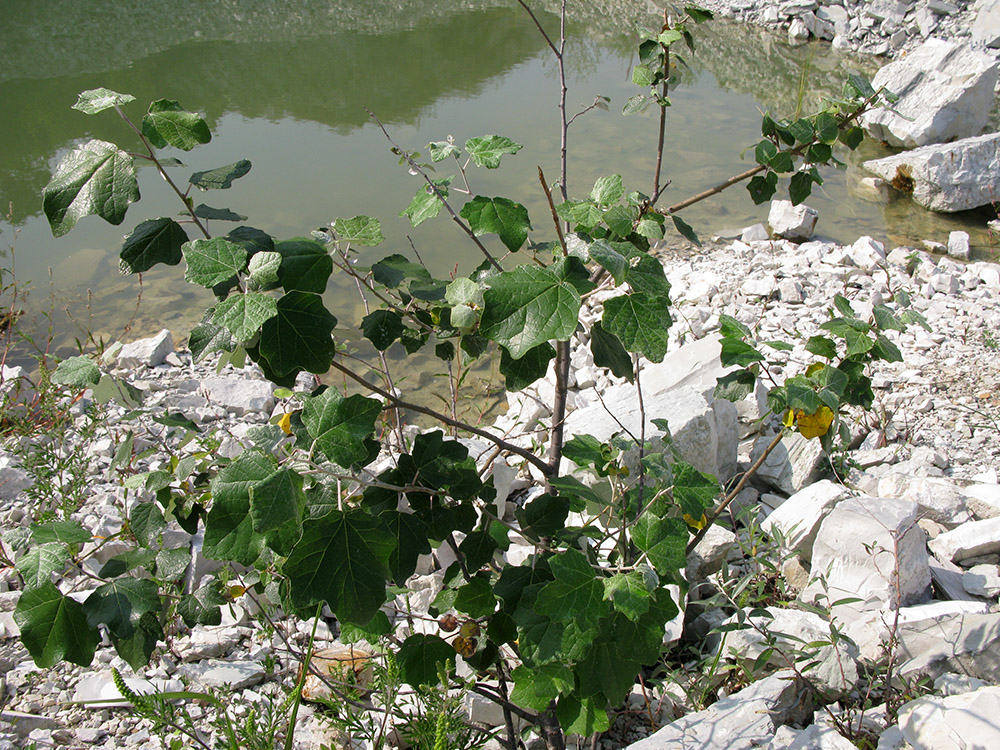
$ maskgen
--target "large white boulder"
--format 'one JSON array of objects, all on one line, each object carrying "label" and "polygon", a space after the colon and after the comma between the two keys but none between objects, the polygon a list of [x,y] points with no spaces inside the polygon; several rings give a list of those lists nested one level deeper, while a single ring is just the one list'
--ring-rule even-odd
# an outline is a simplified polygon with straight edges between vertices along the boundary
[{"label": "large white boulder", "polygon": [[270,414],[275,404],[272,384],[263,380],[253,380],[237,377],[207,377],[201,385],[208,400],[239,416],[254,413]]},{"label": "large white boulder", "polygon": [[[776,447],[767,457],[758,469],[756,477],[786,495],[792,495],[818,479],[826,469],[827,464],[826,455],[819,441],[804,438],[798,433],[792,433],[784,436]],[[751,461],[756,462],[764,453],[773,436],[769,435],[762,435],[755,440],[751,450]]]},{"label": "large white boulder", "polygon": [[864,167],[887,182],[912,194],[913,201],[930,210],[945,212],[957,212],[991,204],[1000,193],[1000,133],[967,138],[945,145],[930,145],[910,151],[864,163]]},{"label": "large white boulder", "polygon": [[169,330],[163,329],[157,335],[123,345],[118,353],[117,360],[118,366],[122,368],[133,368],[141,366],[155,367],[163,363],[167,355],[173,351],[173,340]]},{"label": "large white boulder", "polygon": [[946,697],[936,696],[925,696],[910,702],[901,707],[898,714],[899,726],[905,739],[914,747],[924,750],[967,750],[971,748],[1000,748],[1000,723],[996,720],[1000,713],[1000,686],[990,686],[968,693]]},{"label": "large white boulder", "polygon": [[905,57],[881,68],[872,81],[874,88],[884,88],[898,96],[899,100],[891,109],[877,109],[863,115],[862,124],[870,135],[893,146],[910,148],[978,135],[987,124],[1000,68],[992,56],[964,45],[932,37]]},{"label": "large white boulder", "polygon": [[803,204],[793,205],[791,201],[785,200],[774,200],[771,204],[768,217],[768,222],[774,236],[794,240],[808,240],[812,235],[818,219],[818,212],[814,209]]},{"label": "large white boulder", "polygon": [[808,602],[820,600],[823,605],[854,597],[861,601],[839,605],[834,611],[860,612],[911,605],[924,601],[929,593],[931,577],[924,531],[916,524],[919,516],[917,503],[903,500],[862,496],[841,501],[822,522],[813,547],[811,571],[814,579],[801,593],[800,598]]},{"label": "large white boulder", "polygon": [[851,494],[846,488],[829,480],[822,480],[806,487],[795,493],[768,515],[762,525],[762,529],[771,536],[781,539],[785,548],[796,553],[798,557],[806,561],[811,559],[813,545],[821,522],[836,504]]},{"label": "large white boulder", "polygon": [[977,14],[971,30],[972,41],[993,48],[1000,48],[1000,0],[977,0]]},{"label": "large white boulder", "polygon": [[970,521],[948,532],[939,535],[929,542],[932,551],[939,559],[958,563],[967,559],[1000,552],[1000,516],[980,521]]}]

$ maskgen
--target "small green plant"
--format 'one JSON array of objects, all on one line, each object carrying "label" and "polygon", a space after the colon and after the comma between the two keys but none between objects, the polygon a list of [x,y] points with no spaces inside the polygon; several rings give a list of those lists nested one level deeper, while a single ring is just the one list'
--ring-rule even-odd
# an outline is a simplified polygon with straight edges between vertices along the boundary
[{"label": "small green plant", "polygon": [[[194,357],[219,356],[221,364],[253,362],[291,398],[289,414],[250,437],[256,444],[229,461],[198,453],[153,472],[131,472],[131,450],[119,449],[126,487],[151,491],[154,498],[135,505],[123,534],[139,551],[101,574],[102,583],[82,605],[48,579],[70,563],[90,533],[70,520],[29,529],[30,563],[15,613],[24,643],[38,664],[90,663],[105,626],[118,653],[137,669],[151,657],[173,611],[189,625],[218,621],[222,581],[178,598],[169,576],[145,576],[161,552],[158,532],[169,520],[204,531],[204,555],[252,570],[250,586],[295,615],[329,605],[342,627],[375,641],[396,631],[384,608],[415,573],[419,557],[443,546],[456,556],[429,614],[443,619],[437,633],[411,633],[392,643],[401,682],[418,691],[459,686],[495,701],[505,712],[508,747],[515,744],[512,715],[535,728],[549,748],[563,750],[566,734],[599,735],[645,665],[658,662],[664,627],[679,611],[671,583],[684,588],[685,557],[757,467],[721,500],[718,480],[671,456],[668,424],[645,416],[641,361],[663,361],[671,322],[669,281],[649,247],[670,229],[696,243],[699,237],[677,212],[743,181],[757,204],[770,200],[785,177],[793,203],[806,199],[838,142],[854,149],[862,138],[856,118],[886,97],[852,76],[841,99],[790,121],[765,115],[754,167],[690,198],[662,208],[665,121],[675,44],[694,45],[693,28],[711,14],[688,5],[641,41],[634,81],[650,91],[628,100],[624,112],[659,107],[655,170],[650,194],[627,190],[619,174],[603,175],[583,198],[570,198],[566,142],[574,117],[566,111],[564,2],[559,36],[550,35],[525,3],[519,1],[560,65],[560,156],[556,195],[540,166],[538,182],[551,214],[551,242],[527,242],[534,226],[522,202],[474,192],[475,168],[496,169],[522,145],[497,134],[429,143],[429,163],[399,145],[372,113],[399,159],[421,182],[404,213],[415,227],[444,212],[483,261],[449,279],[438,279],[421,263],[395,251],[366,266],[358,262],[386,240],[376,217],[337,218],[322,238],[275,239],[260,229],[241,226],[220,236],[209,227],[243,216],[193,200],[192,190],[224,190],[252,169],[249,159],[193,174],[179,186],[163,147],[190,151],[212,138],[204,119],[171,100],[154,100],[138,122],[124,111],[134,97],[101,88],[82,93],[74,109],[92,116],[112,109],[136,134],[129,150],[95,139],[78,146],[60,163],[44,194],[44,210],[57,237],[91,213],[117,225],[139,196],[135,163],[151,164],[181,200],[182,217],[144,220],[127,236],[120,255],[126,273],[185,262],[184,278],[216,296],[188,343]],[[770,407],[803,436],[826,438],[844,407],[872,405],[866,367],[876,359],[899,359],[884,330],[902,327],[907,314],[879,305],[873,322],[859,320],[847,299],[839,298],[824,335],[809,340],[816,364],[770,390]],[[508,391],[520,391],[553,368],[556,381],[543,444],[528,446],[405,398],[383,352],[397,344],[410,355],[426,347],[449,367],[455,391],[471,362],[495,356]],[[565,434],[573,341],[591,348],[596,365],[635,385],[640,426],[606,441]],[[717,396],[739,400],[768,372],[762,347],[789,348],[784,342],[757,342],[738,320],[722,318],[722,363],[741,368],[720,382]],[[137,395],[86,355],[64,361],[55,374],[65,383],[134,400]],[[345,324],[326,309],[322,295],[334,270],[349,276],[365,300],[365,317]],[[431,693],[428,718],[412,731],[432,748],[455,740],[455,707],[441,694]],[[500,460],[542,484],[545,491],[508,514]],[[360,365],[347,355],[345,327],[356,328],[378,354]],[[445,430],[491,442],[495,454],[483,467]],[[295,392],[299,374],[334,375],[371,396],[319,384]],[[594,323],[582,322],[583,303],[596,289],[616,289]],[[407,440],[401,428],[404,413],[424,415],[438,426]],[[516,543],[533,549],[524,565],[506,563],[500,555]],[[393,457],[374,477],[366,470],[384,450]],[[475,676],[460,680],[455,666],[460,655]],[[59,557],[39,552],[49,542],[60,545]],[[166,424],[194,431],[168,414]],[[563,475],[564,458],[579,468]],[[457,174],[429,172],[450,165]]]}]

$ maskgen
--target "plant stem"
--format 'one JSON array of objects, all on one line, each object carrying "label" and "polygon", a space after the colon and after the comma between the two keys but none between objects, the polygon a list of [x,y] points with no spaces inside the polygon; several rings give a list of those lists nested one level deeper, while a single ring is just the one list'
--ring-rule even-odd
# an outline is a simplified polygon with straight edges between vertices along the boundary
[{"label": "plant stem", "polygon": [[736,485],[707,515],[705,524],[688,544],[686,548],[686,554],[690,554],[705,535],[716,519],[737,496],[749,480],[758,470],[770,454],[778,446],[784,434],[783,430],[779,431],[761,455],[747,471]]},{"label": "plant stem", "polygon": [[[660,183],[665,134],[666,110],[666,100],[669,90],[670,51],[668,46],[661,45],[664,52],[662,95],[664,102],[660,102],[660,112],[658,134],[657,154],[655,168],[653,190],[650,200],[651,205],[655,203],[662,189]],[[666,32],[669,28],[668,11],[664,9],[664,22],[662,31]]]},{"label": "plant stem", "polygon": [[433,418],[445,424],[476,435],[485,439],[507,451],[523,458],[533,465],[547,477],[551,474],[552,470],[548,464],[540,458],[529,451],[513,444],[487,431],[454,419],[432,409],[405,401],[369,382],[335,360],[331,366],[372,392],[381,396],[391,403],[395,407],[424,414]]}]

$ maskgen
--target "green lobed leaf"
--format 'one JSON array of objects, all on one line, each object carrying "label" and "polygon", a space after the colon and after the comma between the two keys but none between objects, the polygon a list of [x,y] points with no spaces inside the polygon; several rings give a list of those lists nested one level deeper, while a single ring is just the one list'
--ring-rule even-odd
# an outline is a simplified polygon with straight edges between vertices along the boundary
[{"label": "green lobed leaf", "polygon": [[259,347],[260,355],[266,359],[273,373],[280,377],[297,370],[304,370],[317,374],[324,373],[330,368],[335,348],[331,334],[337,322],[335,317],[325,308],[320,295],[293,290],[277,301],[277,314],[262,325]]},{"label": "green lobed leaf", "polygon": [[628,116],[644,112],[649,106],[650,100],[645,94],[636,94],[629,98],[623,106],[622,111],[622,116]]},{"label": "green lobed leaf", "polygon": [[830,338],[823,336],[811,336],[807,341],[805,347],[808,352],[831,360],[837,356],[837,350],[836,343]]},{"label": "green lobed leaf", "polygon": [[533,499],[524,506],[522,524],[524,528],[540,538],[552,536],[565,526],[567,517],[570,510],[570,501],[564,497],[545,493]]},{"label": "green lobed leaf", "polygon": [[52,178],[43,191],[43,208],[54,237],[64,236],[83,216],[96,215],[113,225],[122,224],[128,205],[140,198],[133,157],[110,143],[99,140],[92,140],[75,148],[60,161]]},{"label": "green lobed leaf", "polygon": [[605,706],[606,700],[599,700],[593,697],[579,698],[572,695],[565,695],[560,698],[556,709],[556,713],[560,726],[566,734],[574,734],[586,737],[605,732],[612,726]]},{"label": "green lobed leaf", "polygon": [[26,589],[35,589],[50,581],[53,573],[61,573],[70,561],[71,557],[65,545],[57,542],[50,542],[33,546],[18,560],[15,566],[22,578]]},{"label": "green lobed leaf", "polygon": [[88,667],[101,640],[98,630],[89,626],[81,604],[63,594],[49,581],[39,587],[22,591],[12,616],[21,633],[21,641],[38,667],[45,668],[55,666],[61,660]]},{"label": "green lobed leaf", "polygon": [[669,304],[670,285],[666,277],[663,265],[660,261],[649,255],[637,253],[630,257],[625,274],[625,279],[633,291],[647,293],[650,297],[662,299]]},{"label": "green lobed leaf", "polygon": [[438,635],[416,634],[410,636],[402,643],[397,654],[400,664],[402,680],[413,687],[424,685],[437,685],[440,680],[440,670],[443,666],[446,672],[454,668],[456,652],[452,647]]},{"label": "green lobed leaf", "polygon": [[329,388],[320,395],[307,398],[302,411],[302,419],[315,443],[316,449],[328,459],[344,467],[350,467],[364,463],[371,453],[367,442],[373,435],[376,421],[383,408],[381,401],[356,394],[345,397],[335,388]]},{"label": "green lobed leaf", "polygon": [[798,205],[810,196],[813,182],[811,175],[807,172],[799,171],[792,175],[789,184],[789,196],[793,205]]},{"label": "green lobed leaf", "polygon": [[227,189],[231,187],[234,180],[246,175],[250,170],[252,166],[251,162],[245,158],[236,162],[210,170],[195,172],[189,178],[189,183],[202,190],[217,189]]},{"label": "green lobed leaf", "polygon": [[433,163],[437,163],[453,156],[457,157],[462,151],[450,141],[430,142],[427,147]]},{"label": "green lobed leaf", "polygon": [[493,169],[499,167],[501,159],[504,154],[516,154],[523,146],[506,137],[495,135],[487,135],[470,139],[465,143],[465,149],[477,166]]},{"label": "green lobed leaf", "polygon": [[653,85],[656,78],[653,72],[647,65],[639,64],[634,67],[632,73],[632,82],[636,85],[646,87]]},{"label": "green lobed leaf", "polygon": [[282,255],[274,251],[260,251],[251,256],[248,265],[248,273],[251,280],[261,289],[273,289],[280,285],[279,271],[282,261]]},{"label": "green lobed leaf", "polygon": [[546,375],[548,364],[556,355],[556,351],[547,341],[532,348],[519,359],[514,359],[505,348],[501,348],[501,358],[499,367],[500,373],[504,376],[506,389],[510,392],[517,392]]},{"label": "green lobed leaf", "polygon": [[489,581],[480,575],[476,575],[466,584],[458,588],[454,604],[454,609],[473,618],[483,618],[492,615],[496,609],[497,601]]},{"label": "green lobed leaf", "polygon": [[183,245],[190,240],[183,228],[171,218],[162,217],[141,222],[126,238],[120,252],[120,267],[123,273],[140,273],[148,270],[157,264],[176,265],[181,262]]},{"label": "green lobed leaf", "polygon": [[754,347],[742,340],[725,337],[721,341],[721,349],[720,360],[723,367],[728,367],[734,365],[744,367],[765,359],[763,355]]},{"label": "green lobed leaf", "polygon": [[249,486],[250,514],[254,531],[259,534],[265,534],[289,523],[297,528],[301,509],[306,502],[302,487],[303,476],[288,468],[277,470],[265,479]]},{"label": "green lobed leaf", "polygon": [[603,597],[603,587],[586,557],[576,549],[569,549],[552,557],[549,562],[554,579],[540,590],[535,606],[536,613],[560,622],[574,621],[581,629],[595,628],[600,618],[608,613],[610,607]]},{"label": "green lobed leaf", "polygon": [[275,460],[269,455],[257,450],[248,450],[239,455],[232,463],[222,469],[212,481],[212,504],[205,522],[204,554],[211,559],[230,560],[242,565],[252,565],[260,555],[264,545],[264,539],[254,531],[253,520],[250,515],[250,493],[253,486],[267,479],[276,469]]},{"label": "green lobed leaf", "polygon": [[590,201],[566,201],[556,206],[557,213],[562,219],[571,223],[580,231],[590,231],[602,221],[604,215],[602,210]]},{"label": "green lobed leaf", "polygon": [[177,604],[177,610],[187,626],[192,628],[197,625],[216,626],[221,624],[221,607],[227,603],[218,583],[214,581],[211,584],[199,587],[190,594],[182,595]]},{"label": "green lobed leaf", "polygon": [[220,237],[196,240],[184,244],[182,250],[187,266],[184,280],[209,288],[226,281],[245,270],[247,263],[247,252],[244,247]]},{"label": "green lobed leaf", "polygon": [[628,237],[632,232],[639,213],[638,208],[634,206],[619,205],[612,205],[608,210],[604,212],[602,219],[611,231],[620,238]]},{"label": "green lobed leaf", "polygon": [[568,340],[576,328],[581,302],[580,296],[572,285],[564,282],[550,269],[525,265],[501,274],[490,281],[490,286],[484,293],[484,310],[481,318],[480,333],[505,347],[514,359],[519,359],[535,347],[551,339]]},{"label": "green lobed leaf", "polygon": [[842,142],[851,150],[855,150],[864,141],[864,131],[859,126],[854,126],[840,132],[838,138]]},{"label": "green lobed leaf", "polygon": [[275,243],[275,251],[281,254],[282,260],[278,275],[282,286],[286,292],[299,291],[320,294],[326,291],[328,280],[333,270],[333,259],[322,244],[314,240],[303,238],[295,238],[290,240]]},{"label": "green lobed leaf", "polygon": [[686,462],[679,461],[674,464],[673,471],[673,497],[683,513],[695,519],[700,519],[705,512],[712,507],[719,492],[719,483],[713,476],[699,471]]},{"label": "green lobed leaf", "polygon": [[384,351],[402,335],[404,327],[401,313],[393,310],[380,309],[372,312],[362,319],[361,328],[364,336],[370,340],[379,351]]},{"label": "green lobed leaf", "polygon": [[398,585],[404,585],[416,569],[419,556],[431,552],[428,535],[429,530],[426,524],[413,513],[405,513],[394,509],[382,512],[379,517],[395,539],[395,547],[388,560],[389,570],[393,581]]},{"label": "green lobed leaf", "polygon": [[617,285],[624,283],[627,262],[625,256],[620,253],[606,240],[598,239],[591,243],[588,247],[590,258],[602,266],[612,277]]},{"label": "green lobed leaf", "polygon": [[759,205],[770,200],[777,190],[778,175],[774,172],[768,172],[764,175],[758,174],[751,179],[747,185],[747,189],[754,203]]},{"label": "green lobed leaf", "polygon": [[51,376],[51,383],[58,385],[63,385],[84,388],[95,385],[99,382],[101,375],[99,368],[89,357],[81,356],[74,356],[61,361]]},{"label": "green lobed leaf", "polygon": [[307,519],[303,524],[302,536],[283,565],[283,572],[290,582],[292,604],[300,608],[312,607],[321,602],[326,602],[339,620],[361,625],[368,623],[386,600],[386,581],[389,577],[388,560],[395,546],[395,539],[383,523],[360,510],[351,509],[346,511],[334,511],[320,518]]},{"label": "green lobed leaf", "polygon": [[624,189],[621,175],[615,174],[599,177],[595,183],[590,196],[595,203],[602,206],[611,206],[619,203],[624,195]]},{"label": "green lobed leaf", "polygon": [[656,588],[658,581],[654,572],[646,567],[625,573],[620,572],[602,580],[605,599],[612,602],[614,609],[634,621],[638,619],[649,610],[651,593]]},{"label": "green lobed leaf", "polygon": [[633,532],[633,542],[647,554],[649,561],[660,576],[666,578],[676,578],[679,572],[683,572],[686,565],[686,547],[689,535],[687,525],[682,519],[673,517],[660,518],[647,510],[636,521]]},{"label": "green lobed leaf", "polygon": [[377,246],[385,239],[382,233],[379,219],[367,216],[356,216],[349,219],[336,219],[331,226],[339,239],[356,245],[369,246]]},{"label": "green lobed leaf", "polygon": [[619,339],[626,351],[640,353],[652,362],[661,362],[666,353],[668,344],[668,330],[672,322],[669,310],[669,300],[659,297],[655,298],[644,292],[634,292],[607,300],[604,304],[604,310],[601,323],[604,329]]},{"label": "green lobed leaf", "polygon": [[31,526],[31,537],[33,542],[37,544],[44,544],[50,542],[61,542],[67,544],[83,544],[93,540],[92,534],[77,521],[51,521]]},{"label": "green lobed leaf", "polygon": [[196,362],[215,352],[233,352],[237,345],[231,333],[225,328],[209,321],[205,321],[191,331],[188,343],[193,358]]},{"label": "green lobed leaf", "polygon": [[83,607],[88,622],[93,629],[102,624],[107,627],[113,639],[127,639],[133,636],[138,621],[144,612],[159,612],[162,607],[157,584],[151,580],[142,578],[122,577],[100,586],[87,597]]},{"label": "green lobed leaf", "polygon": [[373,645],[381,644],[383,638],[394,631],[385,612],[379,610],[369,623],[360,626],[349,623],[340,623],[340,642],[348,644],[364,640]]},{"label": "green lobed leaf", "polygon": [[129,528],[143,547],[155,549],[160,546],[159,540],[161,533],[165,530],[167,523],[156,502],[140,502],[133,507],[129,516]]},{"label": "green lobed leaf", "polygon": [[70,108],[92,115],[113,107],[121,106],[135,100],[134,96],[119,93],[109,89],[101,87],[96,89],[89,90],[82,92],[78,95],[78,101]]},{"label": "green lobed leaf", "polygon": [[512,252],[519,250],[526,240],[528,231],[532,229],[526,207],[505,198],[489,198],[477,195],[462,207],[459,215],[468,221],[470,227],[476,236],[487,234],[497,234],[504,245]]},{"label": "green lobed leaf", "polygon": [[832,144],[837,140],[840,130],[838,119],[832,114],[828,112],[822,112],[817,115],[815,126],[816,138],[824,144]]},{"label": "green lobed leaf", "polygon": [[713,394],[715,398],[721,398],[735,402],[740,401],[752,393],[757,379],[751,371],[741,369],[727,374],[718,378],[716,387]]},{"label": "green lobed leaf", "polygon": [[448,187],[454,178],[450,176],[432,181],[441,197],[427,185],[421,185],[416,192],[408,207],[398,215],[408,217],[415,228],[425,221],[438,215],[443,205],[442,200],[448,197]]},{"label": "green lobed leaf", "polygon": [[141,125],[141,132],[155,148],[173,147],[188,151],[200,144],[211,142],[211,134],[208,125],[200,115],[184,110],[176,100],[160,99],[151,103],[147,113],[143,118]]},{"label": "green lobed leaf", "polygon": [[758,164],[762,166],[768,166],[773,158],[778,154],[778,148],[771,140],[765,139],[759,142],[755,148],[755,159]]},{"label": "green lobed leaf", "polygon": [[256,336],[264,322],[277,315],[277,305],[274,298],[257,292],[248,292],[243,294],[234,294],[216,306],[212,321],[228,330],[238,342],[248,342]]},{"label": "green lobed leaf", "polygon": [[568,694],[574,689],[574,675],[566,664],[550,663],[529,668],[522,664],[517,666],[510,675],[514,683],[510,698],[516,704],[537,711],[546,711],[550,703],[561,694]]}]

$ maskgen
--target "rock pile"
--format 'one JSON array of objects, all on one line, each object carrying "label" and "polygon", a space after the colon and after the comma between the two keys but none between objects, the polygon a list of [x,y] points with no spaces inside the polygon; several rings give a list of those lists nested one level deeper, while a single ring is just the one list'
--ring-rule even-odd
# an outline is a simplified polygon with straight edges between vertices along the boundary
[{"label": "rock pile", "polygon": [[[714,381],[722,374],[716,330],[720,314],[732,315],[754,329],[758,340],[788,340],[794,347],[773,353],[771,371],[778,379],[802,372],[813,359],[804,343],[826,318],[834,294],[846,294],[862,316],[902,290],[931,326],[891,334],[904,355],[901,363],[880,363],[873,376],[878,399],[872,413],[851,415],[852,448],[835,457],[842,482],[828,479],[830,463],[813,441],[789,437],[732,506],[733,518],[713,529],[689,560],[690,591],[683,616],[670,630],[669,638],[693,638],[730,660],[757,667],[760,680],[700,711],[676,685],[661,688],[660,730],[636,742],[650,728],[620,723],[604,747],[673,748],[679,736],[701,738],[699,747],[825,747],[840,741],[824,711],[802,696],[857,700],[891,652],[894,675],[910,684],[921,678],[934,681],[935,695],[899,707],[899,727],[870,724],[893,747],[938,748],[956,710],[977,717],[985,737],[997,737],[990,710],[1000,678],[1000,486],[997,475],[1000,452],[1000,264],[959,261],[912,248],[887,248],[867,236],[848,246],[821,241],[770,240],[765,227],[745,229],[739,241],[718,241],[696,253],[663,251],[678,323],[670,330],[670,352],[662,364],[647,364],[642,375],[647,418],[667,418],[676,450],[697,466],[726,480],[747,466],[776,427],[759,392],[737,405],[713,399]],[[8,568],[0,580],[0,663],[7,703],[0,718],[0,747],[21,745],[157,749],[164,745],[114,704],[95,707],[70,702],[118,696],[109,676],[112,665],[144,689],[230,685],[236,702],[265,702],[297,668],[281,636],[252,625],[255,603],[239,596],[218,627],[199,626],[177,633],[145,672],[134,675],[110,647],[100,648],[93,667],[37,670],[19,643],[11,612],[18,596],[16,574]],[[146,409],[182,415],[210,435],[220,455],[235,455],[283,405],[259,373],[193,366],[186,351],[170,351],[163,333],[118,352],[121,375],[146,395]],[[151,420],[124,421],[126,409],[109,404],[95,426],[84,413],[85,400],[77,404],[77,429],[51,450],[83,455],[88,479],[73,516],[98,538],[118,531],[141,490],[127,490],[109,472],[119,442],[129,430],[138,450],[178,439],[183,432]],[[593,366],[585,341],[573,350],[575,392],[567,432],[588,432],[603,440],[621,428],[607,410],[634,429],[634,387]],[[0,520],[5,535],[24,527],[37,511],[36,470],[22,458],[33,446],[16,444],[3,453]],[[760,560],[746,553],[770,538],[774,566],[794,602],[832,606],[830,618],[775,602],[754,602],[743,608],[725,596],[735,579],[760,573]],[[543,380],[508,398],[511,407],[495,428],[526,444],[547,437],[535,427],[551,405],[551,383]],[[434,599],[447,559],[426,560],[412,584],[409,605],[419,611]],[[186,551],[192,585],[208,570],[198,538],[172,526],[164,532],[164,547]],[[337,741],[334,732],[306,707],[299,748]],[[288,620],[278,624],[291,644],[303,644],[315,623]],[[315,622],[319,644],[339,652],[334,621]],[[779,633],[809,634],[808,641],[825,642],[807,656]],[[469,701],[475,720],[500,721],[491,705]],[[799,654],[799,674],[781,672],[763,678],[769,668],[789,668],[782,654]],[[141,470],[157,469],[165,458],[154,449],[140,459]],[[531,483],[513,470],[499,481],[513,491]],[[103,565],[117,550],[94,546],[94,565]],[[746,626],[722,637],[712,629],[729,621]],[[757,659],[772,636],[778,644],[764,664]],[[592,296],[594,319],[610,290]],[[531,551],[514,545],[507,554],[513,562]]]},{"label": "rock pile", "polygon": [[761,3],[756,0],[703,0],[699,4],[725,16],[754,24],[787,30],[790,43],[804,43],[812,38],[830,41],[835,47],[880,56],[895,56],[905,52],[920,42],[932,37],[951,39],[968,39],[972,44],[995,49],[1000,47],[1000,4],[997,0],[956,0],[949,2],[942,0],[876,0],[869,2],[858,0],[789,0],[778,3]]}]

